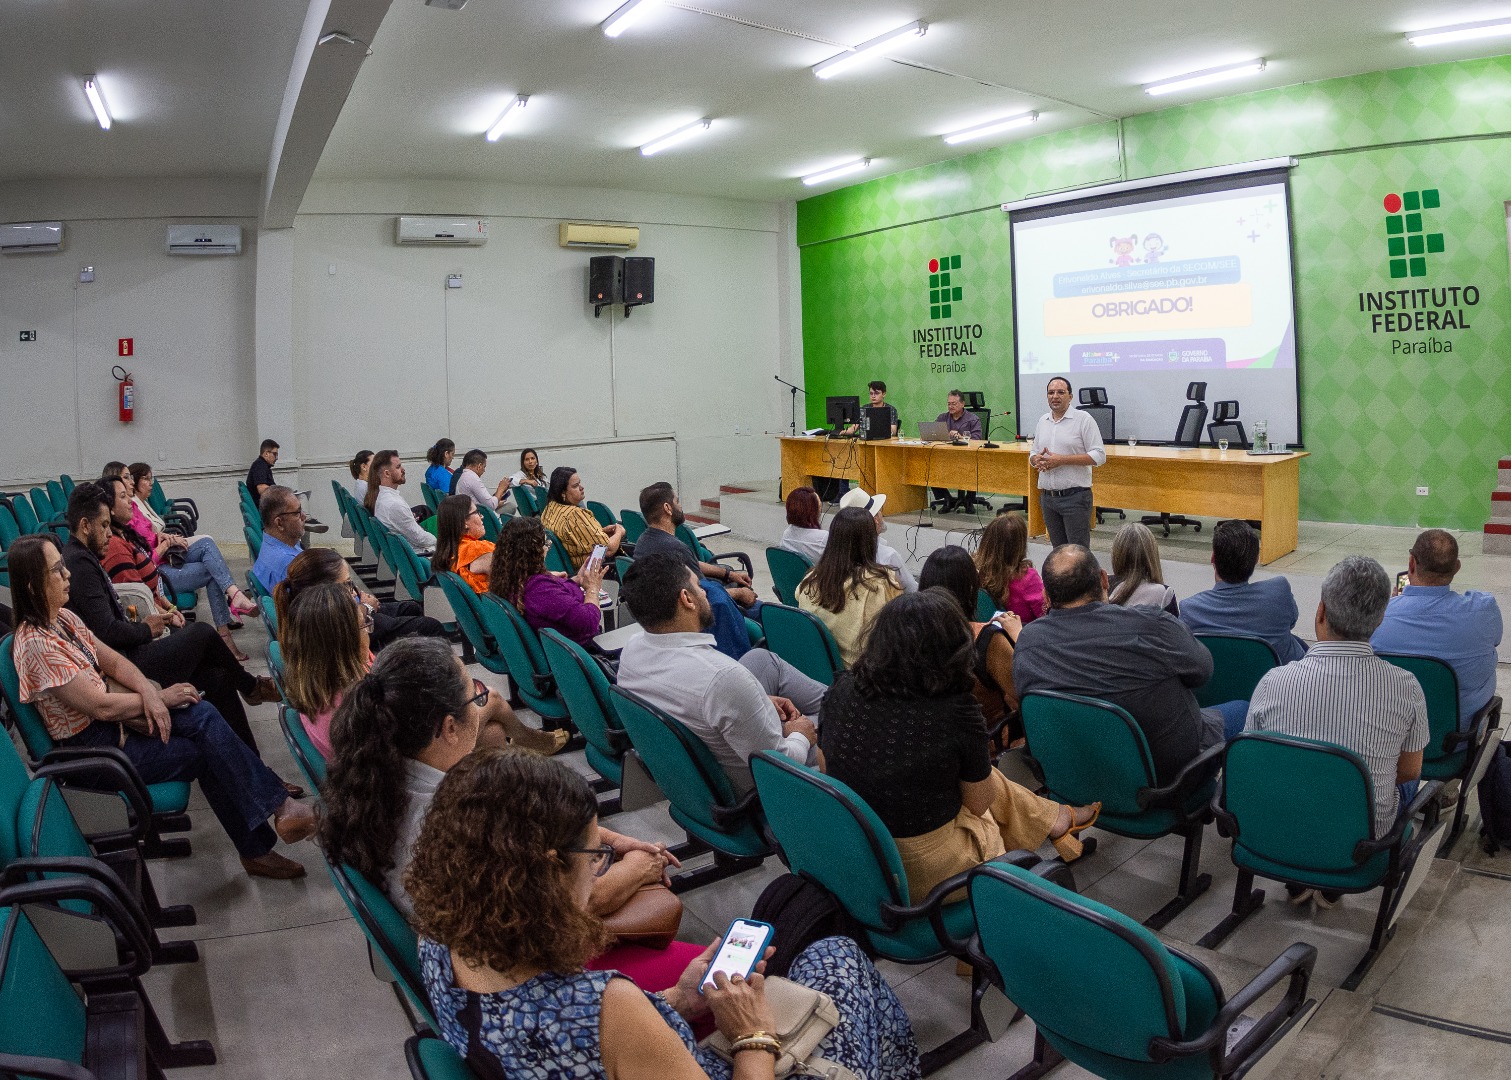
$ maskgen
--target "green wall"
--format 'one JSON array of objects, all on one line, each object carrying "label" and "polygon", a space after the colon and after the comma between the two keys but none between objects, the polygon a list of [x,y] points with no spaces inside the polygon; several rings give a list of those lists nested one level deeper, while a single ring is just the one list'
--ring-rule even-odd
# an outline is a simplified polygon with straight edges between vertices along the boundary
[{"label": "green wall", "polygon": [[[986,390],[994,409],[1014,408],[1009,229],[998,204],[1047,192],[1287,154],[1301,159],[1291,176],[1303,436],[1312,455],[1302,466],[1303,519],[1477,529],[1486,519],[1497,459],[1511,448],[1504,433],[1511,410],[1511,286],[1504,202],[1511,197],[1511,57],[1361,75],[1190,105],[1127,119],[1115,122],[1060,132],[819,195],[797,204],[809,422],[821,423],[824,396],[864,392],[866,380],[882,377],[905,422],[936,416],[951,386]],[[1454,286],[1478,288],[1478,304],[1458,306],[1469,326],[1433,333],[1375,330],[1360,293]],[[1439,190],[1442,207],[1428,213],[1427,228],[1444,233],[1445,251],[1428,257],[1426,277],[1391,279],[1382,199],[1388,192]],[[930,318],[929,261],[960,255],[950,283],[962,292],[947,318]],[[971,326],[962,356],[921,357],[930,328]],[[1452,346],[1452,352],[1405,353],[1405,346],[1430,339]],[[1044,408],[1037,400],[1024,405],[1030,417]],[[1431,485],[1430,497],[1414,495],[1420,484]]]}]

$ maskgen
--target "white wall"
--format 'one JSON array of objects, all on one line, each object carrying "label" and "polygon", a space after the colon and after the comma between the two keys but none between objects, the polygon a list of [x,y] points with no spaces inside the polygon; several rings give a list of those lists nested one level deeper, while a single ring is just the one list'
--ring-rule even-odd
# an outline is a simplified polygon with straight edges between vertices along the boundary
[{"label": "white wall", "polygon": [[[494,454],[489,474],[497,478],[524,444],[540,447],[545,462],[582,468],[591,496],[624,508],[643,484],[662,478],[677,483],[689,508],[723,482],[774,476],[779,459],[770,433],[786,429],[790,400],[773,375],[802,381],[793,207],[641,193],[454,183],[316,182],[292,231],[260,235],[253,224],[256,181],[149,181],[0,185],[0,220],[65,219],[70,235],[61,254],[0,258],[0,351],[6,423],[0,426],[0,488],[69,472],[87,478],[110,458],[152,461],[171,491],[197,498],[209,530],[230,545],[241,538],[233,488],[264,436],[283,444],[280,479],[312,490],[315,513],[334,519],[329,481],[356,448],[397,448],[412,460],[441,435]],[[561,220],[616,220],[641,227],[639,254],[656,257],[656,301],[625,318],[620,308],[594,318],[586,299],[589,252],[561,250],[556,227]],[[457,213],[490,218],[490,242],[478,249],[396,247],[392,219],[400,214]],[[168,222],[233,219],[244,226],[245,252],[240,258],[170,258],[161,249]],[[115,420],[115,340],[136,338],[137,422],[126,426]],[[445,275],[460,272],[464,289],[445,290]],[[84,264],[95,266],[94,284],[76,282]],[[40,332],[36,344],[18,343],[21,328]],[[421,468],[410,468],[414,502]]]}]

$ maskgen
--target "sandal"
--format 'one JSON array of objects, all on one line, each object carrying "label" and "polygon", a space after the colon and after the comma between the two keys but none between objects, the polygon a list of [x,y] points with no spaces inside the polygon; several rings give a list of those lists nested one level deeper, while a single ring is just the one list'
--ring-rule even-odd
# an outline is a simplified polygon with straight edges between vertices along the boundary
[{"label": "sandal", "polygon": [[238,648],[230,631],[229,627],[219,627],[217,631],[219,635],[230,651],[235,659],[239,662],[246,662],[251,658],[245,654]]},{"label": "sandal", "polygon": [[1079,824],[1074,823],[1075,810],[1072,808],[1072,824],[1067,830],[1067,834],[1073,835],[1078,834],[1094,825],[1099,817],[1102,803],[1098,801],[1090,804],[1092,813],[1089,819]]},{"label": "sandal", "polygon": [[235,585],[226,593],[232,615],[242,615],[254,618],[260,616],[260,607],[248,597]]}]

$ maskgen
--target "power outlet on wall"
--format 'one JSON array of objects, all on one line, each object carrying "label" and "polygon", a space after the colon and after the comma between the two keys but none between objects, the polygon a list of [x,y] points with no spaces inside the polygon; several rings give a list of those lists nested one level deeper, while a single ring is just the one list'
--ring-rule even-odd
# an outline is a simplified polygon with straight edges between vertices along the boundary
[{"label": "power outlet on wall", "polygon": [[1416,496],[1429,496],[1430,490],[1428,486],[1423,485],[1416,487]]}]

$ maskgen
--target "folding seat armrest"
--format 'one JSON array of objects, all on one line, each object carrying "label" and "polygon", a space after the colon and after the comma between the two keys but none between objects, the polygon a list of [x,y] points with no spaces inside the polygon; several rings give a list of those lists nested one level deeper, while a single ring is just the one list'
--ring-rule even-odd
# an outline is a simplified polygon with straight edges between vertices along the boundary
[{"label": "folding seat armrest", "polygon": [[728,830],[739,827],[752,819],[760,809],[759,793],[753,788],[729,808],[715,805],[710,807],[710,813],[714,823],[722,829]]},{"label": "folding seat armrest", "polygon": [[29,1077],[38,1080],[97,1080],[94,1073],[77,1064],[57,1059],[18,1055],[0,1054],[0,1075]]},{"label": "folding seat armrest", "polygon": [[[143,932],[144,918],[139,918],[120,901],[116,891],[94,878],[70,875],[0,887],[0,906],[32,904],[54,904],[70,900],[87,902],[96,914],[103,916],[127,951],[127,960],[108,967],[64,971],[70,979],[103,979],[124,976],[139,977],[152,967],[152,955],[149,935]],[[39,860],[50,863],[57,860]]]},{"label": "folding seat armrest", "polygon": [[1436,799],[1443,786],[1442,781],[1428,781],[1421,784],[1415,797],[1405,811],[1399,814],[1393,828],[1383,837],[1372,840],[1361,840],[1354,846],[1353,857],[1357,864],[1362,864],[1380,852],[1395,848],[1401,843],[1407,828],[1418,813],[1422,813],[1424,817],[1423,836],[1436,825],[1440,810]]},{"label": "folding seat armrest", "polygon": [[[1195,1039],[1180,1041],[1157,1037],[1150,1040],[1149,1054],[1158,1064],[1200,1053],[1211,1053],[1214,1071],[1221,1076],[1231,1075],[1231,1070],[1262,1046],[1303,1007],[1317,954],[1316,947],[1303,943],[1294,943],[1248,984],[1225,1003],[1206,1031]],[[1229,1053],[1224,1054],[1227,1032],[1243,1013],[1284,979],[1289,981],[1285,996],[1251,1027]]]},{"label": "folding seat armrest", "polygon": [[1488,731],[1497,726],[1502,707],[1502,698],[1493,695],[1489,702],[1472,716],[1467,731],[1451,731],[1444,736],[1442,749],[1446,752],[1451,753],[1468,748],[1477,749],[1481,747]]},{"label": "folding seat armrest", "polygon": [[0,889],[39,880],[46,874],[70,875],[97,883],[113,895],[125,915],[131,919],[139,935],[145,940],[151,940],[151,927],[148,918],[127,884],[106,863],[93,858],[60,856],[15,859],[0,871]]},{"label": "folding seat armrest", "polygon": [[1145,787],[1137,791],[1136,800],[1141,809],[1181,809],[1194,791],[1214,776],[1220,767],[1226,747],[1222,742],[1202,752],[1185,765],[1170,784],[1161,788]]},{"label": "folding seat armrest", "polygon": [[747,552],[735,551],[716,554],[709,553],[711,557],[708,561],[718,565],[727,560],[733,560],[739,562],[743,567],[745,573],[753,578],[754,574],[753,562]]},{"label": "folding seat armrest", "polygon": [[[884,927],[891,931],[899,930],[907,920],[926,916],[940,943],[953,953],[980,958],[979,949],[974,947],[971,939],[958,939],[951,936],[944,925],[942,911],[946,897],[965,888],[971,875],[977,868],[972,868],[949,877],[935,886],[920,903],[911,905],[882,904],[879,908],[879,915]],[[1006,862],[1028,869],[1034,868],[1039,860],[1035,854],[1025,851],[1008,852],[994,861]]]},{"label": "folding seat armrest", "polygon": [[[103,788],[116,792],[127,802],[135,819],[132,837],[138,841],[145,838],[153,814],[150,795],[139,775],[127,760],[125,765],[111,757],[92,755],[56,759],[57,750],[47,755],[34,774],[39,778],[51,778],[66,786],[70,779],[79,778],[79,786],[93,790]],[[59,748],[63,750],[83,749],[87,748]]]}]

